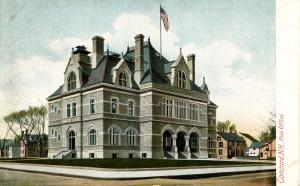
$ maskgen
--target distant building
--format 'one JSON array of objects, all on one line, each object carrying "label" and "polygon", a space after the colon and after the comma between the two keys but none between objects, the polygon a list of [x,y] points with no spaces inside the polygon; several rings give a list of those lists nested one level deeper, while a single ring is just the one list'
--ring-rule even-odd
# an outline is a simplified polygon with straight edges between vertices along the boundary
[{"label": "distant building", "polygon": [[[41,140],[39,139],[43,136],[29,134],[22,132],[22,139],[20,143],[20,156],[21,158],[36,157],[47,157],[47,147],[48,143],[47,140],[47,135],[44,135],[43,140]],[[42,147],[44,148],[41,148]]]},{"label": "distant building", "polygon": [[247,147],[250,147],[252,143],[256,143],[259,142],[257,139],[250,135],[251,134],[239,132],[238,135],[243,137],[246,143]]},{"label": "distant building", "polygon": [[244,139],[240,136],[235,133],[229,133],[221,132],[217,132],[217,158],[220,159],[227,159],[243,157],[245,156],[246,143]]},{"label": "distant building", "polygon": [[275,159],[276,157],[276,139],[273,140],[269,142],[265,143],[265,145],[261,146],[259,149],[260,159]]},{"label": "distant building", "polygon": [[250,146],[254,143],[260,142],[252,136],[250,134],[246,133],[239,132],[238,135],[242,137],[244,138],[242,139],[244,139],[246,143],[246,147],[245,156],[249,156],[249,152]]},{"label": "distant building", "polygon": [[8,158],[9,145],[15,142],[14,141],[13,139],[0,139],[0,157],[6,158],[7,156]]},{"label": "distant building", "polygon": [[20,154],[21,156],[20,151],[21,153],[20,148],[20,143],[16,143],[15,141],[15,143],[11,143],[9,146],[9,151],[8,158],[19,158],[21,157]]},{"label": "distant building", "polygon": [[183,159],[216,157],[216,115],[217,105],[211,101],[208,86],[203,78],[202,85],[197,85],[195,81],[196,74],[195,63],[195,55],[191,54],[185,57],[180,50],[176,60],[169,60],[156,51],[149,39],[145,42],[143,34],[138,34],[135,38],[135,45],[127,48],[124,54],[118,54],[104,49],[104,38],[98,36],[92,37],[93,47],[92,55],[84,46],[78,46],[72,52],[64,72],[64,83],[53,94],[48,97],[49,107],[49,158],[158,158]]},{"label": "distant building", "polygon": [[248,146],[248,154],[246,151],[246,155],[250,157],[254,157],[255,159],[259,159],[260,153],[260,148],[265,145],[265,142],[255,142],[251,144],[249,148]]}]

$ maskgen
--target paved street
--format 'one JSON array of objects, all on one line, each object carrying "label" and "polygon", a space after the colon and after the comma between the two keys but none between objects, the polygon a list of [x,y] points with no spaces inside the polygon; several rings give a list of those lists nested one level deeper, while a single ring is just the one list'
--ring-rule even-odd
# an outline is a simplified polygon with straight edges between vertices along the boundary
[{"label": "paved street", "polygon": [[21,172],[17,171],[0,170],[0,181],[1,185],[12,185],[17,186],[30,185],[43,185],[48,186],[53,185],[57,186],[64,185],[70,186],[79,185],[112,185],[116,186],[127,185],[143,185],[152,186],[156,185],[165,186],[184,186],[196,185],[207,186],[246,186],[268,186],[275,185],[275,172],[261,173],[248,174],[231,176],[211,178],[205,178],[188,180],[168,179],[154,179],[132,180],[122,181],[100,180],[95,180],[89,179],[58,176],[42,174]]}]

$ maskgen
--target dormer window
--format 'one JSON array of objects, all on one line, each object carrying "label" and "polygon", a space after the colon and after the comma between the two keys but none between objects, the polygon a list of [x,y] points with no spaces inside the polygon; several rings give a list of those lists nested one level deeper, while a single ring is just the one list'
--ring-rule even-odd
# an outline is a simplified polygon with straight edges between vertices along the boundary
[{"label": "dormer window", "polygon": [[127,86],[127,77],[125,73],[121,72],[119,75],[119,85],[125,87]]},{"label": "dormer window", "polygon": [[70,91],[76,89],[76,76],[74,72],[72,72],[69,74],[68,81],[68,91]]},{"label": "dormer window", "polygon": [[186,88],[186,75],[184,71],[179,70],[177,74],[176,73],[177,81],[177,86],[181,88]]}]

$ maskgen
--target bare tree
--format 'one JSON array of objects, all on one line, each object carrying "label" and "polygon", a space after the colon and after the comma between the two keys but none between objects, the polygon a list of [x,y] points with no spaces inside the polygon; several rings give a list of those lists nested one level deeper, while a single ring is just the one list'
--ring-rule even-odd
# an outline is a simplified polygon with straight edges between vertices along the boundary
[{"label": "bare tree", "polygon": [[259,136],[260,141],[270,141],[276,138],[276,116],[275,112],[269,111],[269,116],[266,122],[266,126],[265,130],[262,131]]}]

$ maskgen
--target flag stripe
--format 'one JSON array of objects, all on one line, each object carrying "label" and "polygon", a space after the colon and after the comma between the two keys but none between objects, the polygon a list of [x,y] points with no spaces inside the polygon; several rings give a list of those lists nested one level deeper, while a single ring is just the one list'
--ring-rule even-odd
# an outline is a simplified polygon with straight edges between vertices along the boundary
[{"label": "flag stripe", "polygon": [[169,29],[169,25],[168,16],[166,12],[163,8],[160,8],[160,15],[161,19],[163,22],[165,30],[168,31]]}]

